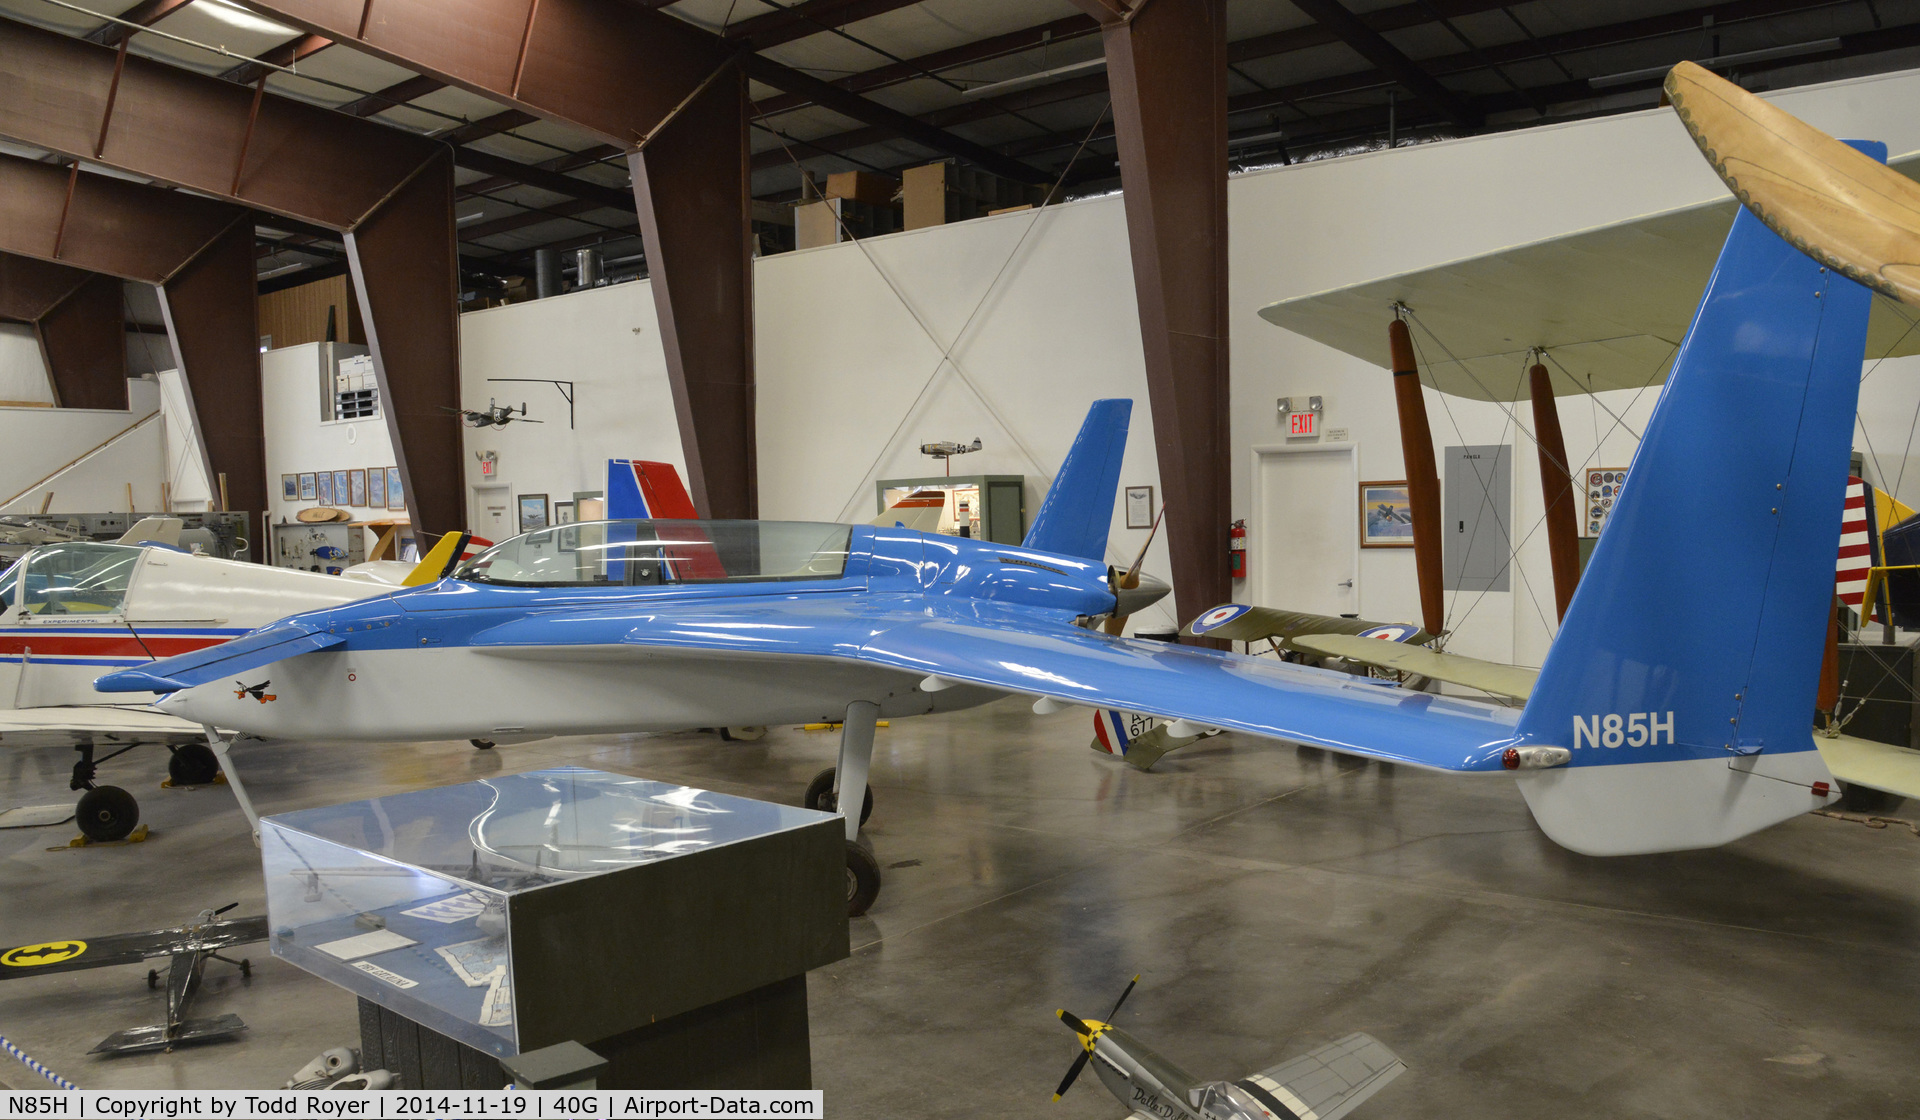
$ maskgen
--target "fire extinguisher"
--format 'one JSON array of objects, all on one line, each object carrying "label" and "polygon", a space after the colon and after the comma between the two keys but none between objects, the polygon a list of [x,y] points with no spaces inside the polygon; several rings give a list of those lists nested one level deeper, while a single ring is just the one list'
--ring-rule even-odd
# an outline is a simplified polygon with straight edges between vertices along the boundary
[{"label": "fire extinguisher", "polygon": [[1245,519],[1232,521],[1229,532],[1229,565],[1231,578],[1238,580],[1246,579],[1246,563],[1247,533]]}]

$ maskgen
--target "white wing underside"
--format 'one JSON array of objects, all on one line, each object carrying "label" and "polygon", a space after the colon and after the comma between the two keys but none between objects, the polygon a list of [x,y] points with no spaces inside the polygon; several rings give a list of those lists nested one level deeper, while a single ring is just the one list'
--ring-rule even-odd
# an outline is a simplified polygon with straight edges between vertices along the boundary
[{"label": "white wing underside", "polygon": [[89,705],[0,710],[0,747],[29,747],[63,745],[85,742],[131,744],[175,744],[205,742],[205,732],[199,725],[143,707],[118,707]]}]

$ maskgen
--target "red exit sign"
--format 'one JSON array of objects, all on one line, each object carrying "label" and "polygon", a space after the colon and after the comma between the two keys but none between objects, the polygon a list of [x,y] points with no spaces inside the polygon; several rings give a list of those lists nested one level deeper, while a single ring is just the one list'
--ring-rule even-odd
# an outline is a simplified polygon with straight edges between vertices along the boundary
[{"label": "red exit sign", "polygon": [[1294,412],[1289,414],[1289,436],[1294,437],[1319,435],[1317,425],[1319,414],[1314,412]]}]

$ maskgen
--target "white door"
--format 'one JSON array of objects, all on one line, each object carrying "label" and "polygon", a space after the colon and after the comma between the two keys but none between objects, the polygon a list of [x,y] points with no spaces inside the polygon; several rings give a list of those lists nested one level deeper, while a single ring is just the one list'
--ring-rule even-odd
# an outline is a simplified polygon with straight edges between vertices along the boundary
[{"label": "white door", "polygon": [[471,503],[468,524],[476,535],[497,544],[519,534],[513,517],[510,485],[503,483],[471,486]]},{"label": "white door", "polygon": [[1357,612],[1358,519],[1354,448],[1346,447],[1257,451],[1252,523],[1249,527],[1249,574],[1253,601],[1259,605],[1333,615]]}]

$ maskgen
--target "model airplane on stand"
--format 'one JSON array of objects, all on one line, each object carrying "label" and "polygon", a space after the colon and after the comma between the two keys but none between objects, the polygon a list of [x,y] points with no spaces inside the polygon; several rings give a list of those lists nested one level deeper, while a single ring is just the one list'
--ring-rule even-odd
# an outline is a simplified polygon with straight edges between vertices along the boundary
[{"label": "model airplane on stand", "polygon": [[1062,1008],[1057,1015],[1078,1037],[1082,1048],[1052,1098],[1058,1102],[1090,1063],[1108,1091],[1137,1117],[1197,1120],[1339,1120],[1407,1069],[1389,1049],[1365,1034],[1354,1034],[1240,1080],[1202,1082],[1110,1023],[1139,979],[1136,975],[1104,1021],[1083,1021]]},{"label": "model airplane on stand", "polygon": [[[1164,595],[1164,586],[1122,590],[1105,558],[1130,401],[1097,402],[1021,547],[874,527],[802,523],[615,521],[541,530],[498,545],[428,586],[284,619],[225,645],[106,675],[101,690],[168,693],[159,708],[192,722],[270,737],[386,740],[613,732],[842,719],[836,802],[863,802],[876,718],[966,708],[1006,694],[1151,715],[1430,769],[1513,776],[1544,833],[1567,848],[1596,856],[1717,846],[1830,803],[1838,793],[1809,728],[1833,588],[1834,556],[1865,342],[1868,290],[1818,264],[1744,212],[1736,219],[1636,455],[1633,471],[1523,709],[1403,690],[1390,683],[1263,658],[1102,634],[1101,622]],[[860,814],[847,813],[850,906],[857,911],[878,889],[878,864],[855,843]],[[242,690],[258,682],[277,698],[262,704]]]}]

